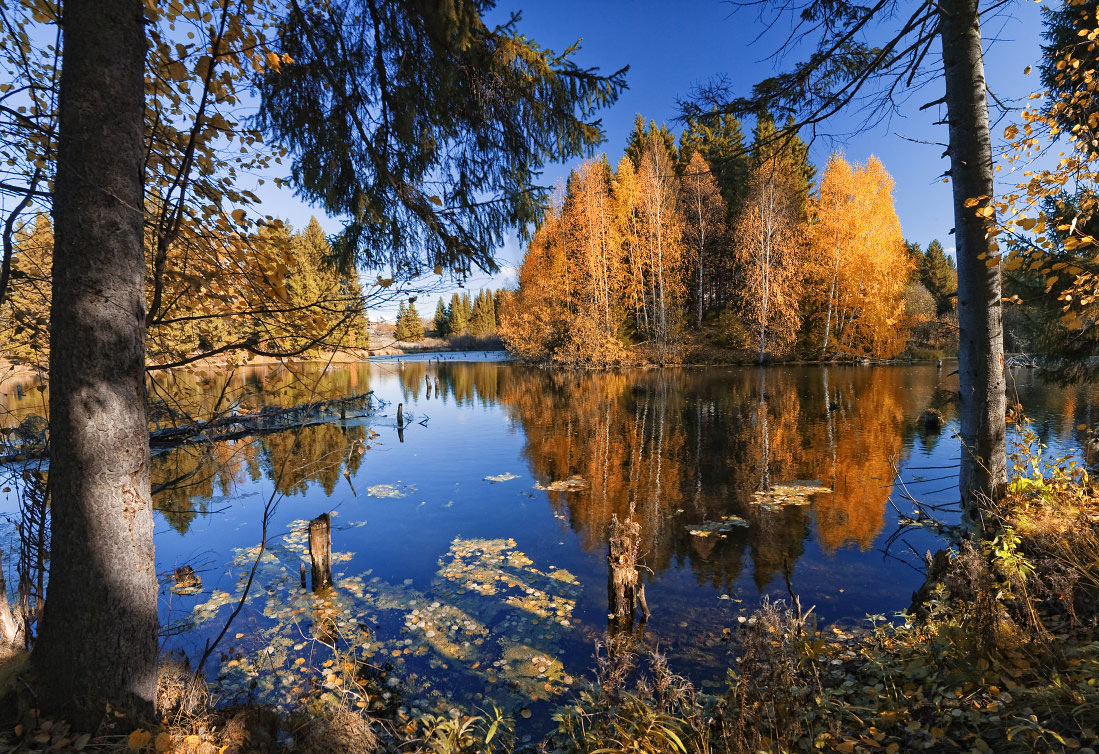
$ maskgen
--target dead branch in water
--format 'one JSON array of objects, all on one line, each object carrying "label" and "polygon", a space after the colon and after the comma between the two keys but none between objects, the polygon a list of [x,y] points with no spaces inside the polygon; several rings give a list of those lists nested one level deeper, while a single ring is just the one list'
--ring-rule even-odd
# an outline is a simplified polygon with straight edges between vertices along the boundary
[{"label": "dead branch in water", "polygon": [[[373,409],[376,401],[382,402],[370,391],[359,395],[309,402],[286,408],[265,407],[256,412],[227,414],[208,420],[197,420],[175,426],[150,431],[150,444],[154,449],[176,447],[188,444],[211,441],[223,441],[302,428],[348,418],[348,409]],[[0,464],[11,463],[48,457],[48,450],[23,450],[0,456]]]}]

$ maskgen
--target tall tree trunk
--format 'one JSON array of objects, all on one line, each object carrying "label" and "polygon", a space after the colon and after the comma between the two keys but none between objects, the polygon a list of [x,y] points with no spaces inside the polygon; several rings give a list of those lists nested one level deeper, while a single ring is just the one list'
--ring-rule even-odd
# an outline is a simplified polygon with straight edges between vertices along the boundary
[{"label": "tall tree trunk", "polygon": [[144,377],[145,357],[144,256],[142,242],[143,198],[143,70],[145,43],[142,3],[138,0],[69,0],[64,7],[64,43],[59,106],[59,149],[54,201],[55,239],[51,317],[50,374],[52,553],[46,605],[32,659],[42,710],[86,730],[105,716],[106,704],[128,717],[147,717],[154,712],[157,652],[157,583],[155,578]]},{"label": "tall tree trunk", "polygon": [[[974,523],[983,502],[1000,498],[1006,485],[1005,398],[1001,300],[1001,276],[999,264],[987,265],[983,256],[988,250],[992,217],[980,217],[975,210],[990,205],[993,192],[993,169],[977,0],[945,0],[939,5],[949,132],[949,150],[954,202],[956,253],[958,266],[959,376],[961,399],[961,462],[959,485],[967,514]],[[965,207],[969,198],[980,198],[978,207]]]},{"label": "tall tree trunk", "polygon": [[[832,277],[831,289],[829,294],[827,318],[821,354],[822,358],[826,356],[827,352],[827,344],[830,336],[833,302],[835,295],[838,272],[836,270]],[[838,269],[838,257],[837,255],[836,268]]]}]

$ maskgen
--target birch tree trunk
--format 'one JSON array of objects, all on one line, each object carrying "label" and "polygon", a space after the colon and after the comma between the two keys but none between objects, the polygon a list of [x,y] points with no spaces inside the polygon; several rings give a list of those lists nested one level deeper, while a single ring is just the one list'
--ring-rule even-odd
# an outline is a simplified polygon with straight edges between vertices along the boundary
[{"label": "birch tree trunk", "polygon": [[69,0],[64,7],[64,42],[59,104],[59,147],[53,211],[55,222],[49,375],[50,379],[52,552],[46,604],[31,662],[43,713],[65,719],[77,729],[91,730],[110,708],[129,718],[150,718],[154,711],[157,656],[157,587],[154,565],[148,434],[145,410],[145,264],[142,242],[143,200],[143,72],[145,45],[143,6],[139,0]]},{"label": "birch tree trunk", "polygon": [[[979,16],[978,0],[945,0],[939,5],[950,147],[948,151],[953,188],[958,285],[960,413],[962,447],[959,485],[967,516],[976,524],[982,503],[1000,498],[1006,486],[1005,397],[1001,300],[1001,273],[998,263],[990,266],[981,257],[988,249],[992,217],[980,217],[975,211],[990,204],[993,192],[993,172]],[[977,207],[965,207],[966,199],[982,197]]]}]

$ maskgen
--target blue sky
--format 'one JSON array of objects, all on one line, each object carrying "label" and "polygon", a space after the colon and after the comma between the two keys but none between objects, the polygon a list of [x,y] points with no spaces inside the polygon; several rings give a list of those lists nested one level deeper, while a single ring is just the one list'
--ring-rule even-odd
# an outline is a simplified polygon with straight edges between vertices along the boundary
[{"label": "blue sky", "polygon": [[[637,113],[670,125],[678,133],[676,99],[689,95],[695,86],[725,74],[741,91],[747,91],[753,83],[794,63],[771,57],[787,27],[783,19],[768,34],[755,9],[741,9],[720,0],[682,0],[672,3],[655,0],[560,0],[536,2],[501,2],[490,20],[502,20],[512,10],[522,11],[521,31],[548,47],[560,50],[580,39],[582,48],[575,58],[581,66],[598,66],[607,73],[629,64],[628,89],[602,116],[607,139],[601,148],[616,163]],[[901,107],[899,112],[870,130],[836,140],[818,137],[811,145],[811,155],[819,174],[832,150],[840,149],[850,161],[862,161],[874,153],[896,179],[895,202],[905,237],[924,244],[937,236],[949,250],[953,247],[948,231],[953,226],[950,187],[938,178],[946,168],[941,146],[910,141],[945,142],[947,127],[932,125],[943,116],[938,106],[919,113],[919,105],[942,96],[942,80],[933,80]],[[1038,3],[1022,0],[1008,7],[1011,14],[986,20],[982,29],[986,42],[986,72],[990,89],[1004,103],[1015,104],[1040,85],[1036,73],[1024,77],[1024,66],[1038,62],[1041,29]],[[513,283],[523,252],[517,240],[512,240],[498,253],[502,272],[493,277],[475,276],[467,282],[468,289]],[[265,193],[266,211],[289,218],[295,225],[302,225],[313,211],[286,193]],[[842,115],[825,128],[835,134],[850,134],[861,119],[853,115]],[[574,164],[549,166],[543,178],[548,186],[562,180]],[[321,218],[327,230],[336,231],[338,220]],[[434,310],[434,293],[420,308]],[[925,68],[937,67],[940,61],[928,57]],[[1002,133],[1006,120],[992,128],[995,135]],[[745,123],[745,133],[750,135],[751,123]]]}]

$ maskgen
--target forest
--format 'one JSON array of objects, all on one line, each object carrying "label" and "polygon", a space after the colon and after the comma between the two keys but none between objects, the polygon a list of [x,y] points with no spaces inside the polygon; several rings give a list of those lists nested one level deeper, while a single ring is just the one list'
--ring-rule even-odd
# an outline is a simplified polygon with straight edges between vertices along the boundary
[{"label": "forest", "polygon": [[[275,222],[255,235],[232,233],[194,243],[177,262],[182,268],[160,292],[166,302],[160,316],[147,327],[147,359],[151,365],[183,364],[230,351],[245,351],[244,345],[269,354],[294,354],[307,357],[335,349],[365,349],[368,345],[363,290],[355,270],[340,272],[332,262],[332,247],[315,217],[299,232],[282,221]],[[45,368],[49,358],[50,285],[54,238],[49,216],[41,214],[14,229],[12,244],[18,262],[1,303],[0,330],[5,342],[4,359]],[[148,281],[148,295],[154,295],[152,280]]]},{"label": "forest", "polygon": [[[1091,475],[1099,458],[1099,402],[1090,392],[1099,362],[1097,240],[1099,18],[1093,1],[1065,0],[1042,7],[1042,48],[1021,65],[1031,93],[1007,105],[995,95],[1003,72],[985,64],[990,22],[1015,6],[978,0],[762,3],[773,16],[727,26],[734,40],[790,25],[762,74],[682,83],[673,128],[638,116],[616,163],[605,151],[610,115],[636,81],[628,67],[595,67],[577,43],[553,49],[536,41],[518,8],[484,0],[8,0],[0,3],[0,355],[4,362],[0,504],[0,751],[645,752],[1093,751],[1099,748],[1099,499]],[[810,160],[820,134],[859,123],[855,140],[907,106],[931,110],[950,210],[938,238],[905,238],[896,206],[919,188],[898,184],[879,158]],[[400,358],[333,367],[335,352],[363,348],[369,310],[396,304],[396,339],[501,337],[517,364]],[[524,248],[517,288],[461,293],[474,276],[500,273],[500,250],[518,235]],[[329,219],[279,219],[260,196],[274,185]],[[597,15],[567,14],[571,40]],[[556,189],[542,180],[555,164],[570,172]],[[431,318],[415,306],[445,288]]]},{"label": "forest", "polygon": [[904,241],[893,204],[894,181],[877,158],[852,166],[839,153],[830,157],[817,186],[807,147],[792,130],[779,137],[770,117],[760,117],[747,145],[739,121],[728,115],[691,118],[677,141],[670,130],[638,116],[625,153],[614,169],[605,155],[574,170],[535,232],[522,263],[518,290],[501,311],[501,329],[509,350],[527,360],[580,364],[610,364],[650,358],[661,362],[700,359],[688,346],[700,338],[760,361],[780,359],[892,358],[902,354],[926,358],[952,354],[956,347],[956,268],[938,240],[931,240],[925,254],[918,243]]}]

